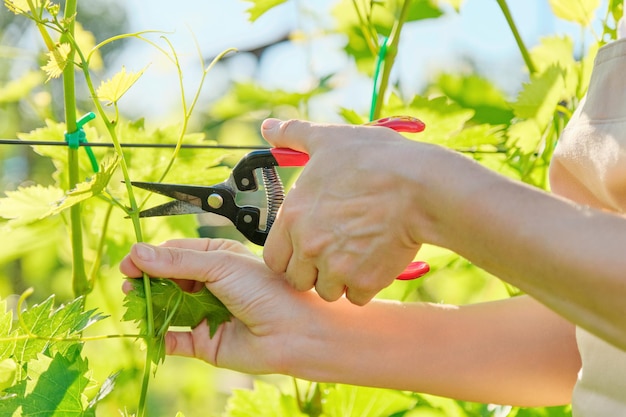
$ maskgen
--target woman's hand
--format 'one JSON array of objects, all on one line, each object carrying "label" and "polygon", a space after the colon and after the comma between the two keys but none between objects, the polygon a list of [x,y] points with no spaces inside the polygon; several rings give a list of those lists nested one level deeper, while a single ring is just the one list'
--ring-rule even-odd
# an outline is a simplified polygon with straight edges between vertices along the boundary
[{"label": "woman's hand", "polygon": [[290,148],[308,153],[310,160],[286,198],[265,244],[264,257],[268,266],[277,273],[285,273],[287,280],[298,290],[305,291],[314,287],[319,295],[327,301],[338,300],[345,292],[347,298],[355,304],[362,305],[368,302],[382,289],[390,284],[414,258],[420,246],[411,236],[410,219],[416,213],[410,209],[412,193],[418,192],[407,171],[410,165],[419,164],[415,157],[406,161],[412,152],[408,148],[417,144],[384,127],[337,125],[322,125],[296,120],[281,122],[275,119],[267,119],[262,126],[262,134],[273,146]]},{"label": "woman's hand", "polygon": [[249,373],[268,373],[285,372],[283,353],[287,350],[296,333],[297,326],[304,321],[306,300],[314,298],[309,294],[296,292],[279,276],[274,273],[258,258],[237,242],[218,239],[184,239],[170,241],[160,246],[141,244],[134,245],[129,255],[121,262],[120,271],[128,277],[140,277],[144,271],[152,277],[172,278],[183,290],[193,292],[205,286],[224,303],[234,317],[219,328],[214,337],[210,339],[208,326],[205,321],[189,332],[168,332],[165,339],[167,354],[196,357],[215,365]]}]

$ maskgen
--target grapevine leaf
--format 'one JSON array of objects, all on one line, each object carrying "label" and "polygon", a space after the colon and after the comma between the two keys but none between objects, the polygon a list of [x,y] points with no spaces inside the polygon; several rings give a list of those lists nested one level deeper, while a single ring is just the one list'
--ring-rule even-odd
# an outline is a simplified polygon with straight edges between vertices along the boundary
[{"label": "grapevine leaf", "polygon": [[0,416],[16,416],[15,411],[20,407],[23,402],[24,397],[26,388],[26,379],[24,379],[19,382],[11,387],[5,389],[3,393],[0,394]]},{"label": "grapevine leaf", "polygon": [[313,97],[329,90],[325,85],[316,86],[310,90],[305,92],[291,92],[278,89],[267,89],[253,83],[247,82],[237,82],[233,87],[231,92],[225,95],[212,106],[212,115],[217,118],[222,119],[229,119],[255,111],[262,107],[273,106],[281,106],[285,105],[297,107],[305,103]]},{"label": "grapevine leaf", "polygon": [[111,105],[118,102],[125,93],[135,84],[145,71],[145,68],[138,72],[126,72],[126,68],[122,67],[121,71],[114,75],[110,80],[101,83],[97,90],[97,96],[100,101],[107,102],[107,105]]},{"label": "grapevine leaf", "polygon": [[0,361],[0,392],[4,391],[6,388],[10,387],[14,384],[16,376],[17,370],[17,364],[12,358],[8,358]]},{"label": "grapevine leaf", "polygon": [[581,77],[582,65],[576,62],[574,58],[575,53],[573,41],[570,37],[556,36],[542,38],[539,45],[532,49],[531,54],[532,59],[539,73],[553,71],[551,67],[558,67],[563,69],[562,74],[564,82],[564,90],[562,94],[563,99],[576,95],[578,86],[581,81]]},{"label": "grapevine leaf", "polygon": [[548,0],[554,14],[558,17],[565,20],[579,24],[584,27],[590,26],[595,16],[595,11],[600,5],[600,0]]},{"label": "grapevine leaf", "polygon": [[12,220],[8,224],[12,227],[25,225],[55,215],[72,206],[101,193],[108,183],[119,163],[120,159],[116,154],[103,161],[100,171],[87,181],[78,184],[75,188],[64,194],[62,190],[53,186],[46,187],[39,185],[19,188],[15,191],[6,191],[6,198],[0,198],[0,217]]},{"label": "grapevine leaf", "polygon": [[0,217],[7,219],[11,219],[10,226],[19,226],[28,224],[44,218],[48,216],[53,207],[54,201],[60,200],[63,196],[63,190],[53,186],[46,187],[38,184],[27,187],[20,187],[15,191],[5,191],[6,197],[0,199]]},{"label": "grapevine leaf", "polygon": [[48,76],[47,82],[51,79],[60,77],[62,74],[68,62],[68,57],[71,51],[71,46],[66,43],[61,43],[56,45],[54,49],[47,53],[48,61],[46,65],[41,68]]},{"label": "grapevine leaf", "polygon": [[[12,310],[7,308],[7,300],[0,300],[0,338],[8,338],[11,332],[13,317]],[[6,341],[0,342],[0,360],[7,358],[11,355],[14,349],[15,344],[15,340]]]},{"label": "grapevine leaf", "polygon": [[40,353],[58,352],[64,354],[77,342],[70,340],[49,340],[56,338],[68,338],[82,331],[95,322],[105,318],[92,310],[84,311],[84,299],[79,297],[66,304],[54,309],[54,294],[41,303],[33,306],[21,313],[21,323],[26,329],[19,326],[14,330],[15,335],[35,334],[40,337],[36,339],[32,338],[16,341],[14,352],[14,356],[18,362],[26,362],[35,358]]},{"label": "grapevine leaf", "polygon": [[12,227],[7,224],[0,228],[0,232],[4,241],[11,242],[11,245],[5,245],[5,249],[0,254],[0,265],[19,258],[28,253],[36,253],[41,249],[50,246],[54,241],[58,246],[58,235],[60,227],[64,227],[62,220],[58,217],[47,219],[31,224],[26,227]]},{"label": "grapevine leaf", "polygon": [[487,145],[492,145],[492,147],[503,142],[502,136],[502,129],[486,124],[480,124],[465,128],[456,135],[451,138],[447,144],[449,147],[457,149],[462,148],[478,148]]},{"label": "grapevine leaf", "polygon": [[461,74],[445,73],[438,76],[436,80],[436,84],[431,87],[433,91],[433,95],[439,95],[439,90],[445,96],[449,98],[464,108],[472,109],[476,112],[471,122],[478,124],[488,123],[493,125],[508,124],[512,117],[512,111],[507,101],[506,94],[491,81],[477,74]]},{"label": "grapevine leaf", "polygon": [[325,394],[322,403],[325,417],[355,417],[367,415],[378,416],[387,416],[409,410],[414,407],[417,402],[415,398],[399,391],[346,385],[334,385],[325,387]]},{"label": "grapevine leaf", "polygon": [[89,409],[95,409],[96,405],[102,400],[108,396],[114,389],[116,380],[120,373],[119,371],[109,376],[101,386],[96,395],[89,403]]},{"label": "grapevine leaf", "polygon": [[535,119],[539,127],[543,128],[550,122],[557,105],[563,96],[565,85],[563,75],[563,70],[557,66],[551,66],[545,71],[537,76],[533,76],[530,82],[525,84],[515,103],[511,103],[516,117],[523,119]]},{"label": "grapevine leaf", "polygon": [[84,391],[90,381],[85,375],[88,370],[88,361],[80,356],[80,345],[75,345],[76,349],[69,352],[67,356],[57,353],[53,358],[43,355],[39,355],[36,360],[29,361],[29,378],[27,379],[26,394],[22,404],[22,416],[58,415],[83,417],[87,403]]},{"label": "grapevine leaf", "polygon": [[286,2],[286,0],[245,0],[245,1],[253,3],[251,7],[247,9],[249,15],[249,19],[252,23],[264,14],[271,9],[281,4]]},{"label": "grapevine leaf", "polygon": [[44,217],[51,216],[59,213],[64,210],[85,200],[101,193],[107,185],[119,163],[121,159],[116,153],[114,155],[104,160],[99,171],[88,181],[78,184],[74,189],[69,191],[64,198],[60,199],[56,204]]},{"label": "grapevine leaf", "polygon": [[[357,58],[356,63],[358,68],[367,73],[374,67],[372,53],[364,36],[365,29],[364,24],[355,9],[355,2],[351,0],[341,0],[333,7],[332,14],[335,19],[339,31],[348,37],[345,50],[348,54]],[[365,13],[367,18],[367,25],[380,35],[389,36],[396,21],[399,13],[400,2],[393,0],[381,0],[375,2],[371,2]],[[406,22],[440,17],[443,13],[434,0],[415,0],[410,2],[409,8],[406,18]]]},{"label": "grapevine leaf", "polygon": [[523,120],[513,124],[507,129],[507,133],[511,141],[511,145],[523,154],[530,154],[535,152],[542,138],[541,131],[535,120],[529,119],[531,120]]},{"label": "grapevine leaf", "polygon": [[441,2],[449,4],[450,6],[454,8],[455,11],[459,12],[462,4],[463,2],[463,0],[441,0]]},{"label": "grapevine leaf", "polygon": [[[176,326],[193,327],[197,326],[202,320],[206,319],[209,326],[210,336],[213,336],[221,324],[230,320],[231,314],[225,306],[205,287],[194,293],[185,292],[171,280],[163,279],[152,279],[150,283],[153,307],[154,327],[160,342],[153,360],[157,364],[164,359],[164,349],[163,338],[170,325]],[[146,309],[146,299],[143,281],[139,279],[130,280],[134,289],[125,296],[125,303],[126,311],[123,317],[125,321],[133,321],[138,323],[142,334],[147,334]]]},{"label": "grapevine leaf", "polygon": [[549,36],[541,39],[539,45],[531,49],[531,56],[536,68],[538,72],[542,72],[552,65],[559,64],[564,68],[568,68],[575,63],[574,54],[574,46],[572,38],[564,36]]},{"label": "grapevine leaf", "polygon": [[[294,396],[283,394],[277,386],[264,382],[255,380],[253,390],[236,389],[228,400],[225,411],[225,417],[257,417],[259,414],[259,410],[263,410],[264,415],[270,415],[274,417],[304,417],[307,415],[300,411],[297,400]],[[383,415],[381,414],[361,414],[364,415]]]},{"label": "grapevine leaf", "polygon": [[463,128],[467,122],[471,120],[475,113],[472,109],[465,109],[443,97],[432,99],[416,96],[409,105],[405,104],[398,96],[392,95],[389,100],[389,103],[385,109],[391,114],[399,114],[417,117],[426,124],[426,129],[422,132],[412,137],[417,140],[445,145],[449,145],[449,140],[458,134]]}]

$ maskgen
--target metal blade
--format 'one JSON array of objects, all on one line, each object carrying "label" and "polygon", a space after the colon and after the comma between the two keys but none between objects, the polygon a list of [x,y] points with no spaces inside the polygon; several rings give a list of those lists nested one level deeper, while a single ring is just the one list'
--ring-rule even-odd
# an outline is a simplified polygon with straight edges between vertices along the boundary
[{"label": "metal blade", "polygon": [[140,212],[139,217],[144,217],[167,216],[171,215],[194,214],[206,213],[202,208],[194,204],[179,200],[175,200],[167,203],[144,210]]}]

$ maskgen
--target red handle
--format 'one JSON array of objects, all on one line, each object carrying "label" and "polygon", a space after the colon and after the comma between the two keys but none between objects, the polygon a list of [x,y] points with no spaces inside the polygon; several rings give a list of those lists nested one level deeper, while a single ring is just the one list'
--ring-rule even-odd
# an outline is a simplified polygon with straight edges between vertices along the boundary
[{"label": "red handle", "polygon": [[420,120],[416,118],[408,116],[392,116],[375,120],[366,124],[366,125],[387,127],[396,131],[399,132],[415,133],[422,132],[426,127],[424,123]]},{"label": "red handle", "polygon": [[408,265],[405,269],[396,279],[399,280],[412,280],[420,277],[424,275],[430,271],[429,265],[425,262],[419,261],[415,261]]},{"label": "red handle", "polygon": [[283,167],[298,167],[306,165],[309,159],[309,155],[305,153],[297,151],[287,148],[271,148],[270,151],[277,162],[278,166]]}]

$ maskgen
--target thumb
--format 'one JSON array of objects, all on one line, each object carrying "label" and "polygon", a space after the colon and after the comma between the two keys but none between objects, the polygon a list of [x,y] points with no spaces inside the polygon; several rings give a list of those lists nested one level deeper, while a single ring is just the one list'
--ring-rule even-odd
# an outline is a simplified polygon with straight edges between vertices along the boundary
[{"label": "thumb", "polygon": [[295,120],[283,121],[273,118],[264,120],[261,126],[261,134],[272,146],[280,148],[288,148],[303,152],[310,154],[314,145],[315,137],[315,128],[313,124],[307,121]]},{"label": "thumb", "polygon": [[233,302],[229,299],[236,295],[226,290],[230,286],[234,285],[257,289],[261,280],[255,279],[264,265],[261,261],[246,255],[227,250],[201,251],[186,248],[157,246],[141,243],[133,246],[129,255],[131,260],[135,267],[153,277],[158,277],[201,282],[223,302],[227,305]]},{"label": "thumb", "polygon": [[227,274],[229,271],[219,271],[221,267],[229,264],[219,260],[220,255],[225,256],[225,251],[219,251],[207,252],[175,247],[155,246],[144,243],[139,243],[132,246],[129,256],[135,267],[153,277],[158,277],[189,280],[204,282],[210,282],[215,280],[217,276]]}]

